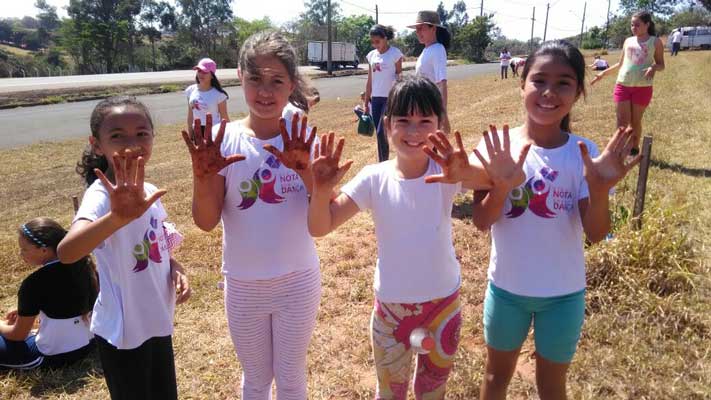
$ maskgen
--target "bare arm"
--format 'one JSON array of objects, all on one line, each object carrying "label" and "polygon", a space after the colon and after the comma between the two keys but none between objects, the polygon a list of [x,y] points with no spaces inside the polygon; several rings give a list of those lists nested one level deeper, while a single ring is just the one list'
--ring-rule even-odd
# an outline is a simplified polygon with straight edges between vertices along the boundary
[{"label": "bare arm", "polygon": [[192,108],[189,104],[188,106],[187,121],[187,129],[191,136],[194,135],[193,126],[193,113]]},{"label": "bare arm", "polygon": [[591,243],[596,243],[604,239],[610,229],[609,202],[608,193],[591,193],[589,198],[581,199],[578,203],[584,231],[587,238]]},{"label": "bare arm", "polygon": [[181,304],[188,300],[191,295],[191,288],[190,288],[187,276],[182,266],[178,261],[171,257],[170,260],[171,272],[171,276],[176,293],[176,304]]},{"label": "bare arm", "polygon": [[592,80],[589,84],[593,85],[600,80],[610,74],[618,70],[622,66],[624,59],[625,51],[625,47],[623,44],[623,48],[620,55],[618,62],[610,66],[606,69],[597,74]]},{"label": "bare arm", "polygon": [[65,237],[60,243],[57,248],[57,255],[59,260],[64,264],[71,264],[85,257],[98,247],[101,243],[126,224],[118,219],[114,213],[110,212],[94,221],[80,219],[73,223],[69,231]]},{"label": "bare arm", "polygon": [[228,122],[230,121],[229,115],[227,111],[227,104],[226,100],[218,104],[218,110],[221,120],[224,120]]},{"label": "bare arm", "polygon": [[654,54],[655,64],[652,66],[657,72],[665,70],[664,51],[664,47],[663,43],[661,39],[657,38],[655,44],[655,56]]},{"label": "bare arm", "polygon": [[225,177],[218,174],[207,176],[198,176],[193,173],[193,190],[192,213],[195,224],[202,230],[208,232],[215,228],[221,219],[221,215],[224,204],[225,190]]},{"label": "bare arm", "polygon": [[472,207],[472,217],[474,225],[481,231],[488,231],[492,225],[501,218],[506,200],[508,196],[508,192],[501,188],[492,188],[492,190],[485,192],[475,192],[474,197],[474,203]]},{"label": "bare arm", "polygon": [[36,316],[18,316],[16,315],[13,320],[0,321],[0,335],[6,339],[12,341],[24,341],[29,334],[35,322]]},{"label": "bare arm", "polygon": [[401,77],[402,71],[403,58],[402,57],[395,63],[396,77],[399,79]]},{"label": "bare arm", "polygon": [[335,199],[331,200],[332,192],[326,191],[315,191],[311,198],[308,215],[308,226],[310,234],[315,237],[319,237],[324,236],[334,230],[345,222],[359,212],[359,208],[351,198],[341,192]]},{"label": "bare arm", "polygon": [[372,89],[372,69],[369,63],[368,70],[368,76],[366,84],[364,105],[363,106],[366,114],[369,113],[369,105],[371,97]]},{"label": "bare arm", "polygon": [[437,83],[437,87],[438,87],[442,96],[442,99],[445,110],[447,109],[447,103],[448,93],[447,84],[447,80],[443,80]]}]

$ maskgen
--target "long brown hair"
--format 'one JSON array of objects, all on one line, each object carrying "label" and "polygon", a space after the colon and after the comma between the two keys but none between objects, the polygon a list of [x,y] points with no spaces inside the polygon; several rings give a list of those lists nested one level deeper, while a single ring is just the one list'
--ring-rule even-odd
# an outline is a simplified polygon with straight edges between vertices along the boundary
[{"label": "long brown hair", "polygon": [[295,87],[289,98],[289,102],[308,113],[309,109],[307,94],[311,91],[310,87],[299,72],[297,58],[295,50],[289,42],[281,33],[271,30],[266,30],[254,34],[245,41],[240,51],[239,66],[242,71],[246,71],[253,74],[258,74],[258,67],[255,60],[259,56],[272,56],[277,58],[284,66]]}]

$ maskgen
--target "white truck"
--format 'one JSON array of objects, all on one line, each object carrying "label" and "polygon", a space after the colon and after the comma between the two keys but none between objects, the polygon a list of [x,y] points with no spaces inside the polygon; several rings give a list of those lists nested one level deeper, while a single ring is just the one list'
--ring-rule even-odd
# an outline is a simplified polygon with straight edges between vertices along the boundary
[{"label": "white truck", "polygon": [[[331,42],[332,56],[332,64],[334,67],[341,66],[351,66],[357,69],[359,62],[357,56],[355,44],[343,42]],[[318,66],[322,69],[327,69],[328,51],[328,45],[326,41],[309,41],[307,45],[307,52],[308,64]]]},{"label": "white truck", "polygon": [[[711,26],[697,26],[693,27],[681,27],[682,36],[681,49],[686,50],[692,48],[698,48],[707,49],[711,48]],[[668,46],[671,47],[671,41],[669,38],[668,42]]]}]

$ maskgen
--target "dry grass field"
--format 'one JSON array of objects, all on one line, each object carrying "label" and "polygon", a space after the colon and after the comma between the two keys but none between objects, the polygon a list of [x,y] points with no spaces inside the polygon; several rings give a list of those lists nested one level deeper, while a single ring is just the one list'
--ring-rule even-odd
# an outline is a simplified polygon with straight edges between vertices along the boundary
[{"label": "dry grass field", "polygon": [[[572,399],[711,399],[711,314],[708,309],[711,287],[708,244],[711,231],[711,165],[711,52],[682,52],[677,58],[667,58],[667,70],[657,75],[654,100],[645,117],[645,129],[655,136],[644,229],[632,232],[624,211],[631,209],[637,169],[618,188],[614,199],[615,239],[587,249],[589,285],[587,318],[579,348],[569,376],[569,392]],[[187,399],[236,399],[240,371],[227,330],[221,292],[216,285],[220,278],[221,232],[203,233],[191,221],[191,169],[178,126],[160,126],[147,179],[168,191],[163,201],[171,217],[187,237],[177,256],[189,270],[194,297],[177,310],[174,339],[180,397]],[[318,243],[324,290],[318,322],[309,353],[309,399],[372,399],[375,382],[369,342],[368,323],[373,297],[371,286],[376,249],[373,225],[369,215],[363,213]],[[41,144],[0,152],[0,275],[0,313],[15,308],[17,285],[31,271],[18,257],[16,228],[31,217],[50,216],[68,225],[72,214],[70,196],[82,192],[82,184],[72,170],[85,141],[75,140],[61,143]],[[483,371],[484,351],[481,317],[489,250],[489,235],[476,231],[470,219],[471,195],[458,198],[453,217],[455,247],[462,266],[464,318],[460,351],[449,384],[448,399],[476,399]],[[516,80],[502,81],[492,76],[450,82],[451,126],[464,132],[465,144],[473,147],[487,123],[519,125],[524,118]],[[102,399],[108,396],[96,356],[64,371],[0,372],[0,399]],[[321,131],[334,130],[346,137],[346,155],[356,161],[347,179],[363,166],[376,160],[376,140],[356,135],[351,110],[356,98],[319,103],[311,117]],[[614,130],[613,77],[590,90],[574,109],[573,130],[603,145]],[[511,399],[536,398],[531,342],[527,342],[510,389]]]}]

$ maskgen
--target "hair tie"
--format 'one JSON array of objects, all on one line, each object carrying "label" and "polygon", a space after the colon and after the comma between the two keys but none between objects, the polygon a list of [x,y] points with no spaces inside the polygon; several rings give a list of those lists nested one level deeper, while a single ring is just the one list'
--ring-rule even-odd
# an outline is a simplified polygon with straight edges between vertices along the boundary
[{"label": "hair tie", "polygon": [[43,241],[38,238],[29,230],[25,224],[24,223],[21,227],[22,231],[23,231],[24,235],[30,239],[39,246],[46,249],[47,245]]}]

